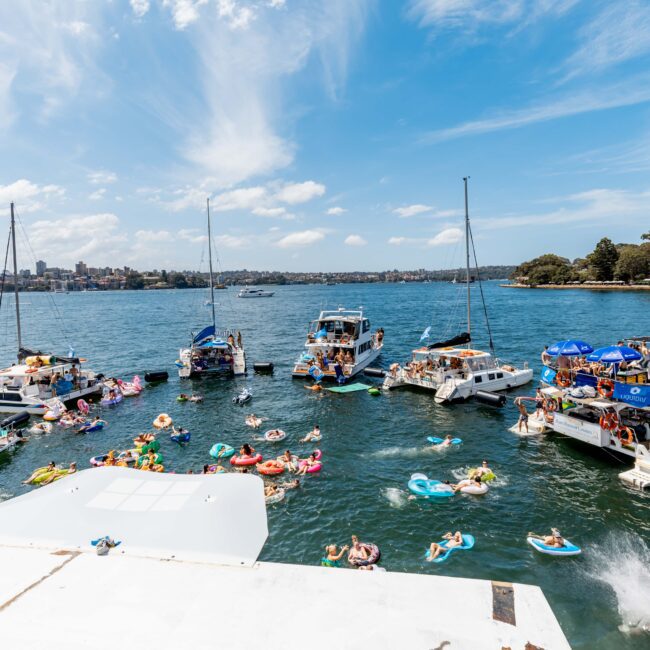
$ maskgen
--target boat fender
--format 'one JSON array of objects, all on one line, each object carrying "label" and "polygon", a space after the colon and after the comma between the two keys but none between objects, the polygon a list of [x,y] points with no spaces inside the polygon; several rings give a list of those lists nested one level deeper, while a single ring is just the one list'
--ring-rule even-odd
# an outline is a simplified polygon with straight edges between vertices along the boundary
[{"label": "boat fender", "polygon": [[271,362],[256,362],[253,364],[254,372],[261,373],[273,373],[274,369],[274,364]]},{"label": "boat fender", "polygon": [[26,411],[22,411],[17,413],[6,418],[0,422],[0,428],[6,428],[15,427],[25,423],[30,419],[30,414]]},{"label": "boat fender", "polygon": [[364,370],[364,374],[367,376],[372,377],[385,377],[386,373],[386,371],[380,368],[375,368],[369,367]]},{"label": "boat fender", "polygon": [[148,372],[144,374],[144,378],[147,383],[153,383],[167,381],[169,376],[167,371],[156,371],[154,372]]},{"label": "boat fender", "polygon": [[505,395],[498,394],[493,392],[480,390],[475,393],[475,398],[482,403],[492,406],[499,407],[505,406],[507,399]]}]

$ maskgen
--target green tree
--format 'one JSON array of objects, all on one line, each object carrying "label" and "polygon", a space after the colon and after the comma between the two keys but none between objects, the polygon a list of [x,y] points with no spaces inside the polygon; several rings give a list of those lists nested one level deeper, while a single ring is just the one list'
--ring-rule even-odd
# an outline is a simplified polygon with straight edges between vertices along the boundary
[{"label": "green tree", "polygon": [[641,240],[644,241],[650,241],[650,231],[641,235]]},{"label": "green tree", "polygon": [[530,285],[549,284],[564,284],[573,280],[577,277],[575,272],[569,260],[565,258],[552,254],[546,254],[520,265],[515,271],[512,277]]},{"label": "green tree", "polygon": [[615,278],[628,282],[645,278],[650,276],[650,245],[646,244],[641,246],[631,245],[627,246],[621,250],[615,269]]},{"label": "green tree", "polygon": [[130,289],[134,290],[143,289],[144,285],[144,281],[142,275],[136,272],[131,272],[127,275],[126,282],[126,289]]},{"label": "green tree", "polygon": [[588,255],[588,259],[597,280],[604,281],[612,280],[614,276],[615,267],[618,260],[619,254],[613,242],[608,238],[602,238],[598,243],[592,253]]}]

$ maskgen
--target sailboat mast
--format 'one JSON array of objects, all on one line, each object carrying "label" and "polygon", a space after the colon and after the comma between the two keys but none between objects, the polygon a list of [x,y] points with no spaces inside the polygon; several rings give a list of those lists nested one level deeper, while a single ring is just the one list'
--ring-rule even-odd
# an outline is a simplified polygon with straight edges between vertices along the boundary
[{"label": "sailboat mast", "polygon": [[211,231],[210,208],[209,196],[207,199],[207,212],[209,251],[209,268],[210,276],[209,280],[210,284],[210,301],[212,313],[212,324],[216,331],[216,323],[214,299],[213,267],[212,258],[212,244]]},{"label": "sailboat mast", "polygon": [[16,235],[14,211],[14,204],[12,201],[11,206],[11,229],[12,241],[13,263],[14,290],[15,296],[16,321],[17,327],[17,340],[19,355],[20,358],[20,350],[22,347],[21,322],[20,317],[20,311],[18,281],[17,261],[16,248]]},{"label": "sailboat mast", "polygon": [[466,279],[467,301],[467,331],[471,336],[471,310],[470,269],[470,240],[469,223],[468,200],[468,183],[469,177],[463,177],[464,185],[465,211],[465,229],[466,251]]}]

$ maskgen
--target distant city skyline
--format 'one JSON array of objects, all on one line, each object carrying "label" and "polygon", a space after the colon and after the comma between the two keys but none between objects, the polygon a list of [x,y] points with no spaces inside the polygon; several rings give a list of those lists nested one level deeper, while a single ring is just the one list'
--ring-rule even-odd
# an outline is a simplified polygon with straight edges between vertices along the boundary
[{"label": "distant city skyline", "polygon": [[206,270],[205,203],[211,197],[218,268],[313,272],[461,267],[463,263],[463,176],[470,175],[470,207],[479,265],[515,265],[549,251],[573,259],[586,254],[602,236],[617,242],[637,242],[648,224],[650,152],[650,4],[642,1],[530,0],[407,0],[395,3],[358,0],[115,0],[106,2],[26,0],[0,4],[0,136],[5,154],[0,161],[0,227],[6,232],[9,202],[14,200],[19,220],[19,268],[33,268],[38,259],[72,270],[79,259],[92,259],[93,266]]}]

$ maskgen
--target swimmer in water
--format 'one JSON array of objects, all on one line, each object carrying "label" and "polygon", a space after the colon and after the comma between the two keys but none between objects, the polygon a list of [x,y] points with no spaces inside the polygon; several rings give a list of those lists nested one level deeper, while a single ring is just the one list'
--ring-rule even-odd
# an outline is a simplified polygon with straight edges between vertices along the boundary
[{"label": "swimmer in water", "polygon": [[463,542],[461,531],[457,531],[453,534],[449,532],[442,536],[447,542],[444,546],[438,543],[431,543],[428,555],[427,556],[427,561],[431,561],[448,552],[449,549],[462,546]]},{"label": "swimmer in water", "polygon": [[316,424],[312,430],[306,434],[304,438],[299,441],[301,442],[315,442],[320,441],[322,436],[319,425]]}]

